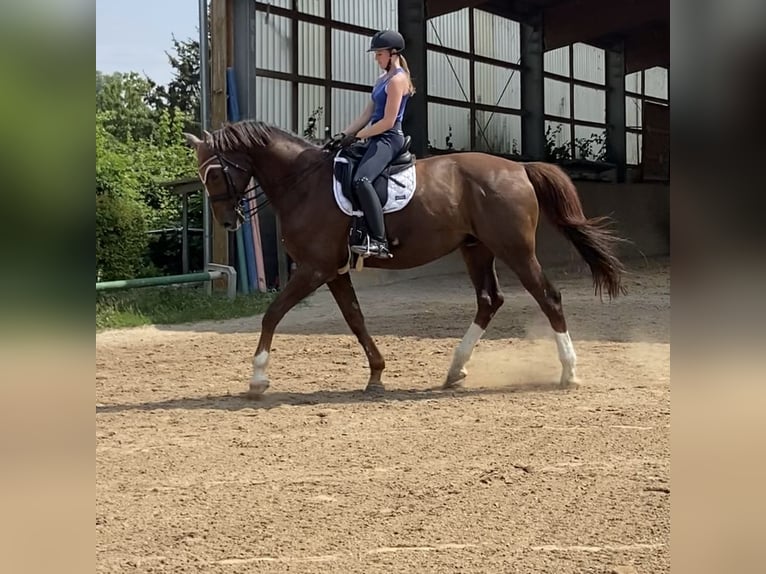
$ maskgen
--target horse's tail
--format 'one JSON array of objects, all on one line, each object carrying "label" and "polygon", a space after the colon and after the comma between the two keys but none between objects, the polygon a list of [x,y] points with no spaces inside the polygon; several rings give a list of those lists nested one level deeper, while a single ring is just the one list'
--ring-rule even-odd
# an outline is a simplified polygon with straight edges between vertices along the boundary
[{"label": "horse's tail", "polygon": [[526,172],[534,188],[542,210],[553,225],[568,238],[591,269],[596,294],[600,295],[605,287],[610,299],[626,293],[625,287],[621,285],[621,277],[625,269],[615,254],[616,246],[624,241],[607,228],[613,222],[607,217],[597,217],[589,219],[585,217],[579,196],[573,183],[566,173],[556,165],[540,162],[524,163]]}]

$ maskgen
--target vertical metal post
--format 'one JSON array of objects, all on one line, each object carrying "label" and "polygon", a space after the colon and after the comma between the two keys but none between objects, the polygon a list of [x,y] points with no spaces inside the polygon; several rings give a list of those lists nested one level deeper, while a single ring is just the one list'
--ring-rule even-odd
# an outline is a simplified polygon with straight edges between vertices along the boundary
[{"label": "vertical metal post", "polygon": [[403,122],[403,128],[405,133],[411,136],[411,150],[417,157],[425,157],[428,152],[428,126],[427,79],[426,14],[424,0],[398,0],[398,27],[407,44],[404,53],[409,65],[416,88],[416,95],[409,101]]},{"label": "vertical metal post", "polygon": [[[182,273],[186,274],[189,273],[189,260],[188,237],[188,210],[189,202],[188,193],[183,193],[182,198]],[[205,265],[207,265],[206,261]]]},{"label": "vertical metal post", "polygon": [[542,160],[545,156],[544,84],[544,57],[542,16],[540,12],[521,25],[521,80],[522,135],[521,150],[524,157],[534,160]]},{"label": "vertical metal post", "polygon": [[627,167],[626,122],[625,67],[624,46],[620,42],[606,50],[606,152],[607,161],[616,164],[617,178],[618,183],[625,182]]},{"label": "vertical metal post", "polygon": [[[209,127],[209,66],[208,19],[208,0],[199,0],[199,32],[200,76],[200,115],[201,129],[206,131]],[[210,253],[210,209],[209,200],[206,192],[203,188],[203,219],[202,223],[203,231],[203,269],[207,269],[211,260]],[[212,283],[208,282],[205,287],[210,289]]]}]

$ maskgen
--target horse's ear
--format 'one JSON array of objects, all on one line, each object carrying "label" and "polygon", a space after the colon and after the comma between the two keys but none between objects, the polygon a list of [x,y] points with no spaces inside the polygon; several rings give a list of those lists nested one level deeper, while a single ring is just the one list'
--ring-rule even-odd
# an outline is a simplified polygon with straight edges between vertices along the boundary
[{"label": "horse's ear", "polygon": [[212,147],[213,144],[213,137],[211,133],[204,129],[203,134],[205,143]]},{"label": "horse's ear", "polygon": [[198,146],[204,142],[196,136],[192,134],[184,132],[183,135],[185,136],[186,140],[189,145],[194,147],[196,148],[200,147]]}]

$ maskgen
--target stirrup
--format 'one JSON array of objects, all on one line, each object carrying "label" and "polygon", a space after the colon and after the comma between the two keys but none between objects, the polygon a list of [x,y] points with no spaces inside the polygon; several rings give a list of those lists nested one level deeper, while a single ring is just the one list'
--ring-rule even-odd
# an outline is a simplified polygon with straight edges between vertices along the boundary
[{"label": "stirrup", "polygon": [[368,234],[365,241],[361,244],[350,246],[351,251],[360,255],[364,258],[372,256],[384,259],[393,258],[393,254],[391,254],[386,243],[375,240],[374,242]]}]

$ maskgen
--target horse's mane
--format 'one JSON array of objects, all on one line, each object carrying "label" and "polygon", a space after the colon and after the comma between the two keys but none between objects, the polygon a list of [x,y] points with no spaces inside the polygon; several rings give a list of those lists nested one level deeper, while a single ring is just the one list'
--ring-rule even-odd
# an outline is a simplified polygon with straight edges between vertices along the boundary
[{"label": "horse's mane", "polygon": [[212,133],[213,139],[213,145],[219,152],[236,151],[256,147],[266,147],[276,139],[286,139],[298,144],[304,148],[317,147],[304,138],[273,125],[257,120],[243,120],[238,122],[227,124]]}]

